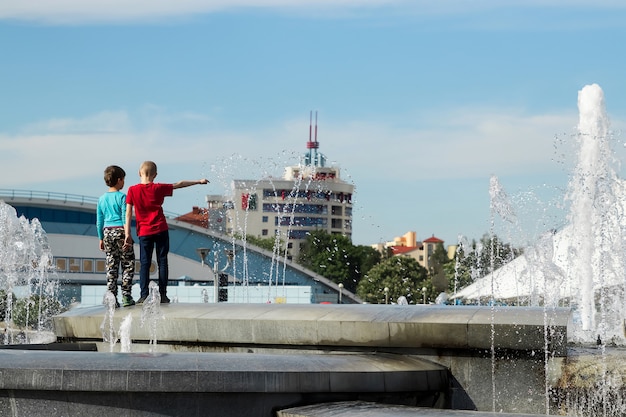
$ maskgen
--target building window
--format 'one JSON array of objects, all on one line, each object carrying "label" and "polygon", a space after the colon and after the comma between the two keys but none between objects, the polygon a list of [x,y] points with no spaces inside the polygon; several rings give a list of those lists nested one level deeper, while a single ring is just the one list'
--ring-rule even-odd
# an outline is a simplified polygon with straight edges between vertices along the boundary
[{"label": "building window", "polygon": [[59,272],[67,272],[67,258],[55,258],[56,270]]},{"label": "building window", "polygon": [[105,259],[96,259],[95,262],[95,271],[98,273],[106,273]]},{"label": "building window", "polygon": [[[157,270],[157,265],[154,260],[153,262],[152,260],[149,271],[150,275],[153,275]],[[138,274],[140,273],[140,262],[139,260],[135,260],[135,273]]]},{"label": "building window", "polygon": [[251,194],[249,200],[249,204],[248,206],[249,210],[257,210],[257,194]]},{"label": "building window", "polygon": [[81,260],[78,258],[70,258],[69,261],[69,272],[73,273],[77,273],[81,272]]},{"label": "building window", "polygon": [[262,221],[263,223],[267,223],[268,221],[268,216],[262,216]]},{"label": "building window", "polygon": [[87,273],[93,273],[94,271],[94,263],[93,259],[83,259],[82,264],[82,272]]},{"label": "building window", "polygon": [[268,229],[262,229],[262,234],[263,236],[267,236],[268,234]]}]

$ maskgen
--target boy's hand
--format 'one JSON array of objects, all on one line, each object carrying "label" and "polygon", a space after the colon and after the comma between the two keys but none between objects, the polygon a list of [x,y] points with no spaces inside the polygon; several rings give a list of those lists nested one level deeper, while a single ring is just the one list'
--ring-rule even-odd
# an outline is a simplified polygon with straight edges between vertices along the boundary
[{"label": "boy's hand", "polygon": [[100,251],[104,251],[104,247],[103,240],[99,240],[99,247]]},{"label": "boy's hand", "polygon": [[209,182],[209,180],[207,179],[200,179],[199,182],[199,184],[208,184]]},{"label": "boy's hand", "polygon": [[133,241],[132,236],[126,236],[124,244],[122,248],[125,251],[129,250],[133,245],[134,242]]}]

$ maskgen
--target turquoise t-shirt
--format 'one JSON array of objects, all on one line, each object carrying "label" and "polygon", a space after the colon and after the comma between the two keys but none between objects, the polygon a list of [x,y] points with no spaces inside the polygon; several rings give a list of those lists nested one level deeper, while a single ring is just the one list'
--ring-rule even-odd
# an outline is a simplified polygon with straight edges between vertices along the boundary
[{"label": "turquoise t-shirt", "polygon": [[96,224],[99,238],[102,241],[104,233],[103,231],[105,227],[120,226],[124,226],[126,209],[126,195],[118,190],[114,192],[108,192],[104,194],[99,198],[97,206],[97,220]]}]

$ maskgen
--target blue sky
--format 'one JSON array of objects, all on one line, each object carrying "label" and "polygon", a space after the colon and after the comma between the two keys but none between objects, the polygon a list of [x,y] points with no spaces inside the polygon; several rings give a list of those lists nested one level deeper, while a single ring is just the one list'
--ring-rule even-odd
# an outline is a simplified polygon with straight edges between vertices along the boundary
[{"label": "blue sky", "polygon": [[0,157],[2,171],[0,187],[97,196],[106,190],[101,176],[105,165],[119,164],[128,172],[127,186],[136,182],[139,163],[150,158],[159,164],[159,182],[208,177],[212,184],[177,191],[164,208],[181,214],[204,202],[205,194],[226,194],[231,180],[282,175],[283,166],[295,164],[307,148],[310,110],[317,111],[320,151],[341,167],[344,179],[356,185],[353,242],[360,245],[383,242],[413,230],[421,240],[434,235],[453,245],[462,236],[476,240],[493,228],[489,194],[490,177],[495,176],[530,226],[509,238],[518,239],[564,222],[561,213],[544,215],[559,210],[567,180],[578,116],[577,94],[585,85],[596,83],[603,89],[619,159],[625,152],[621,131],[626,124],[626,88],[624,43],[626,32],[626,3],[606,0],[534,1],[308,0],[183,0],[171,3],[140,0],[51,0],[36,3],[7,0],[0,3]]}]

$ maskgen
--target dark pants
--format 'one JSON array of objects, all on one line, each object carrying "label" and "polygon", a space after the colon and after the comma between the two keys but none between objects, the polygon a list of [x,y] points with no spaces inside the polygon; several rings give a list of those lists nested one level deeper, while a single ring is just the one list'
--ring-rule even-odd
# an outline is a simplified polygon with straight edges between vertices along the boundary
[{"label": "dark pants", "polygon": [[156,248],[156,252],[158,268],[158,285],[161,296],[166,296],[168,280],[168,264],[169,242],[169,234],[167,230],[153,235],[139,237],[140,257],[140,297],[147,297],[149,293],[150,271],[153,250]]}]

